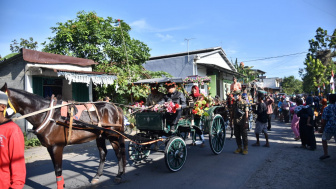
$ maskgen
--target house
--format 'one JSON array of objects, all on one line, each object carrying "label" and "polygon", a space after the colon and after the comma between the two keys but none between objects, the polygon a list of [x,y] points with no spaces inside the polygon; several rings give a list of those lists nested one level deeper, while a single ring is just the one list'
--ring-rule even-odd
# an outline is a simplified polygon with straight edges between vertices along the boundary
[{"label": "house", "polygon": [[267,92],[272,94],[281,92],[281,86],[282,78],[277,77],[269,78],[265,77],[264,79],[263,77],[263,86],[265,91],[267,91]]},{"label": "house", "polygon": [[[93,84],[112,84],[116,77],[111,75],[105,75],[104,73],[92,72],[92,66],[98,64],[92,60],[67,56],[26,49],[21,49],[20,53],[5,60],[0,63],[0,88],[6,83],[9,88],[14,88],[23,90],[45,97],[49,97],[53,94],[56,96],[62,96],[62,100],[73,100],[82,102],[93,101],[92,92]],[[26,132],[29,126],[25,123],[18,123],[22,130]]]},{"label": "house", "polygon": [[[230,91],[230,85],[233,81],[232,80],[233,76],[243,76],[239,73],[238,73],[232,64],[228,59],[226,54],[221,47],[215,47],[211,48],[198,50],[173,54],[164,55],[152,57],[143,65],[145,69],[152,71],[164,71],[170,74],[174,77],[180,77],[184,78],[197,75],[198,76],[203,77],[207,76],[211,78],[210,84],[206,85],[200,86],[200,91],[206,94],[210,94],[213,97],[217,95],[222,99],[226,98],[226,94]],[[186,90],[190,90],[191,86],[188,86]],[[208,91],[208,87],[210,88]]]}]

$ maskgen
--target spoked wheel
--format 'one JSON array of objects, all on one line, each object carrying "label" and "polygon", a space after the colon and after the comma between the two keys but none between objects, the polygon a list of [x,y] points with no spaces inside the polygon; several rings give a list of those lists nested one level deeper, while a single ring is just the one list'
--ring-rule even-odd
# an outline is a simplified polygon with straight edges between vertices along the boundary
[{"label": "spoked wheel", "polygon": [[183,139],[180,137],[174,136],[176,137],[171,138],[167,144],[166,148],[165,149],[165,162],[169,170],[173,171],[174,172],[179,171],[183,166],[186,160],[187,154],[187,150],[186,145]]},{"label": "spoked wheel", "polygon": [[[131,141],[130,141],[128,149],[129,157],[129,159],[134,161],[137,162],[141,162],[139,161],[144,160],[149,156],[150,152],[150,146],[152,145],[139,145]],[[137,134],[137,135],[141,136],[138,134]]]},{"label": "spoked wheel", "polygon": [[225,124],[223,119],[221,115],[218,114],[214,116],[211,126],[210,125],[209,136],[210,146],[213,153],[217,154],[217,155],[221,153],[224,147],[226,137],[226,133]]}]

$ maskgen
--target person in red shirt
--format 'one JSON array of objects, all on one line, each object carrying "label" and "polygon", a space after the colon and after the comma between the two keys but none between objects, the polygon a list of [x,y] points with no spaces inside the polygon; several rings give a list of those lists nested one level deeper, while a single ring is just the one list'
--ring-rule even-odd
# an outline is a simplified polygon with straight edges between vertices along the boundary
[{"label": "person in red shirt", "polygon": [[26,169],[24,155],[24,139],[23,134],[19,126],[15,123],[9,119],[5,118],[4,113],[6,111],[8,99],[7,95],[4,92],[0,91],[0,189],[6,189],[10,188],[15,189],[21,189],[24,187],[26,174]]}]

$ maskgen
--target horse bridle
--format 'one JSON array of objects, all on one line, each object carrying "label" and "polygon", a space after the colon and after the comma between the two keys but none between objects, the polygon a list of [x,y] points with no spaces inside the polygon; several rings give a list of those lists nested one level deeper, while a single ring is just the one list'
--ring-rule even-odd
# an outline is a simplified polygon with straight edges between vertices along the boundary
[{"label": "horse bridle", "polygon": [[[17,112],[10,100],[9,96],[8,95],[8,91],[6,90],[5,94],[7,95],[8,99],[8,105],[9,105],[12,110],[13,108],[14,113],[18,113]],[[7,107],[6,108],[4,111],[4,117],[6,115]]]}]

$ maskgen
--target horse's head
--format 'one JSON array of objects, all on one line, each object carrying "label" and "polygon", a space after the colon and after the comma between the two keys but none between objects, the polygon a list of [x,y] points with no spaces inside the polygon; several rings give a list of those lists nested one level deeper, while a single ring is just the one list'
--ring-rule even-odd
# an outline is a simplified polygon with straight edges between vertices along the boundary
[{"label": "horse's head", "polygon": [[[8,108],[10,107],[14,112],[15,113],[19,113],[23,115],[43,109],[48,107],[49,105],[49,101],[44,99],[44,98],[39,96],[19,89],[9,88],[8,88],[6,82],[3,87],[0,90],[4,92],[8,95]],[[45,116],[46,113],[40,113],[42,114],[35,115],[27,118],[27,120],[35,126],[40,124]]]}]

